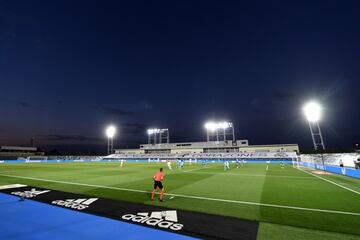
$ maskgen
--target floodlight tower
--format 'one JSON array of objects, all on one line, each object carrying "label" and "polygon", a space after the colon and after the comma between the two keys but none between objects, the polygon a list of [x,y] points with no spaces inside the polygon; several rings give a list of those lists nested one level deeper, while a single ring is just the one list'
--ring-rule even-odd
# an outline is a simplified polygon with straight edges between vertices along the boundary
[{"label": "floodlight tower", "polygon": [[160,133],[159,139],[160,137],[160,143],[164,142],[163,141],[165,142],[166,140],[166,143],[169,143],[169,129],[160,129],[159,135]]},{"label": "floodlight tower", "polygon": [[309,126],[312,137],[314,148],[317,151],[321,151],[325,150],[325,146],[320,128],[319,122],[321,118],[321,113],[322,109],[321,105],[314,101],[313,101],[304,105],[303,110],[309,124]]},{"label": "floodlight tower", "polygon": [[115,135],[116,131],[116,128],[114,126],[110,126],[106,128],[106,133],[108,140],[108,154],[111,154],[113,151],[113,139]]},{"label": "floodlight tower", "polygon": [[[218,124],[218,128],[223,130],[223,140],[226,141],[227,141],[227,140],[226,136],[228,135],[232,135],[232,140],[235,141],[235,137],[233,123],[224,121],[225,122],[219,122]],[[230,133],[226,131],[230,130]]]},{"label": "floodlight tower", "polygon": [[[233,142],[234,140],[235,142],[235,137],[233,125],[231,122],[227,122],[225,121],[223,122],[217,122],[219,123],[211,122],[207,122],[204,126],[207,132],[207,141],[211,141],[211,136],[216,134],[216,141],[219,141],[219,131],[221,131],[223,141],[227,141],[227,137],[226,136],[231,134]],[[231,131],[229,134],[229,130]]]},{"label": "floodlight tower", "polygon": [[152,128],[154,129],[149,129],[147,130],[148,138],[148,144],[151,144],[151,140],[153,139],[153,144],[156,144],[158,138],[158,143],[163,143],[165,139],[166,143],[169,143],[169,130],[167,129],[160,129]]},{"label": "floodlight tower", "polygon": [[[216,130],[217,132],[217,124],[213,122],[208,122],[205,124],[205,128],[207,132],[207,140],[209,143],[210,139],[210,134],[215,132]],[[218,135],[216,136],[218,137]],[[218,138],[216,139],[218,140]]]}]

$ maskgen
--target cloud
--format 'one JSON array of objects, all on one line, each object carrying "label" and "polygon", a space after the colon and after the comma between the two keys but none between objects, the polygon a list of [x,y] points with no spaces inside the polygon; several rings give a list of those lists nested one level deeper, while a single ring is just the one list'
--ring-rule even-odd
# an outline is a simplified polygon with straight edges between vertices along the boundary
[{"label": "cloud", "polygon": [[123,109],[115,107],[97,106],[92,106],[93,110],[94,109],[100,110],[109,114],[121,116],[127,116],[134,115],[134,112],[126,109]]},{"label": "cloud", "polygon": [[122,124],[121,125],[121,129],[120,129],[123,133],[130,134],[139,134],[144,133],[147,127],[147,125],[140,123],[124,123]]},{"label": "cloud", "polygon": [[22,101],[18,103],[20,104],[19,105],[24,108],[26,108],[30,107],[30,104],[28,102]]},{"label": "cloud", "polygon": [[291,91],[275,90],[273,93],[273,98],[281,100],[290,99],[295,97],[295,94]]},{"label": "cloud", "polygon": [[133,128],[137,129],[142,128],[140,129],[146,128],[146,124],[140,123],[123,123],[122,125],[127,127],[129,128]]},{"label": "cloud", "polygon": [[99,142],[104,140],[100,138],[91,137],[80,135],[67,135],[55,134],[52,134],[48,135],[40,135],[36,137],[41,140],[52,141],[66,141],[83,142]]},{"label": "cloud", "polygon": [[140,111],[149,111],[153,110],[153,106],[149,103],[143,102],[144,103],[140,103],[135,106],[135,110],[136,109]]}]

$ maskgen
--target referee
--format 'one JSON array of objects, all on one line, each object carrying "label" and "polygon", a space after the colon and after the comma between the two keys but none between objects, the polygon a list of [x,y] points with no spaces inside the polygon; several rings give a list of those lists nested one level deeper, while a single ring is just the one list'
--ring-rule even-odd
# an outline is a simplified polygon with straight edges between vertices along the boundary
[{"label": "referee", "polygon": [[159,172],[156,173],[153,178],[154,180],[154,188],[152,192],[152,196],[151,200],[153,201],[154,200],[155,192],[157,189],[158,187],[161,190],[160,195],[160,199],[161,203],[163,201],[163,197],[165,189],[164,188],[162,184],[163,176],[164,178],[163,168],[160,168]]}]

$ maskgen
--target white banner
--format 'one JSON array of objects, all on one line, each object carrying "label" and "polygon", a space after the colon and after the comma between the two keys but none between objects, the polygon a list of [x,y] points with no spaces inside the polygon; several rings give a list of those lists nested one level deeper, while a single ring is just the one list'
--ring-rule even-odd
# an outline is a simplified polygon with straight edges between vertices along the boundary
[{"label": "white banner", "polygon": [[[243,153],[236,152],[232,153],[198,153],[181,155],[179,154],[114,154],[108,159],[152,159],[150,160],[157,159],[214,159],[238,159],[236,158],[243,159],[290,159],[297,158],[296,152],[265,152]],[[103,159],[107,159],[106,157]]]}]

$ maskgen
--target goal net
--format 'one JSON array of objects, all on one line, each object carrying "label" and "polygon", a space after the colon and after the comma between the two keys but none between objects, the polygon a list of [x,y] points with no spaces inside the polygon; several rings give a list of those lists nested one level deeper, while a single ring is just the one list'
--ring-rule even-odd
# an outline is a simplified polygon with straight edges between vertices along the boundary
[{"label": "goal net", "polygon": [[293,166],[299,169],[303,169],[306,170],[306,169],[310,170],[314,170],[318,168],[319,168],[320,163],[322,168],[322,166],[321,161],[322,163],[321,156],[322,155],[301,155],[296,159],[296,163],[293,164]]}]

